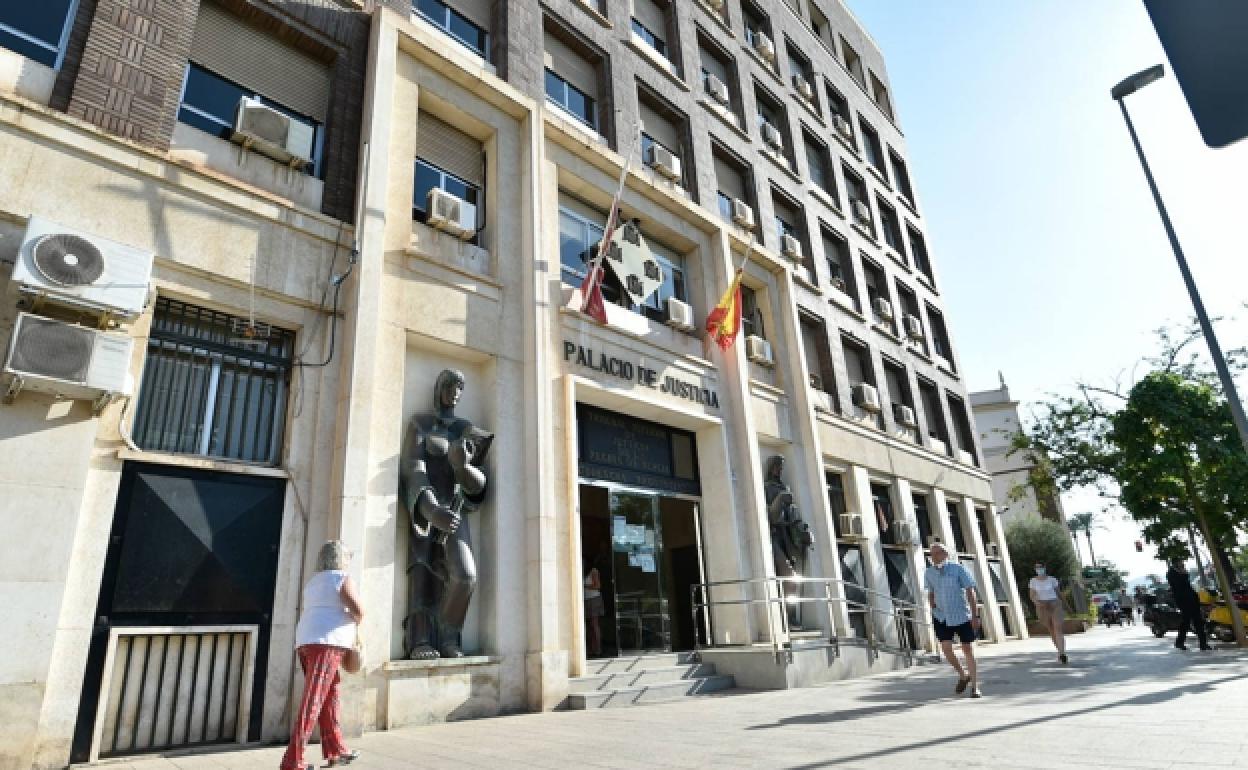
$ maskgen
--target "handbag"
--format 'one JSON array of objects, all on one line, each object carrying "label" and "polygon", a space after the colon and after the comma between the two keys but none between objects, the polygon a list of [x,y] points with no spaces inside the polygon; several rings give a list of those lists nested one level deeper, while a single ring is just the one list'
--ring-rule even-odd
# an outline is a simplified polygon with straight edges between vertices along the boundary
[{"label": "handbag", "polygon": [[342,667],[345,672],[352,674],[358,673],[362,668],[363,658],[362,640],[357,626],[356,640],[353,647],[348,650],[342,661]]}]

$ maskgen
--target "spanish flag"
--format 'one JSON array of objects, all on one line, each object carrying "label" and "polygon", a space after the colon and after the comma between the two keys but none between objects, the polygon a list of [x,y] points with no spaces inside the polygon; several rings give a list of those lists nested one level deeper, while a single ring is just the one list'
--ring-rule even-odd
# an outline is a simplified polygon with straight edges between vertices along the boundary
[{"label": "spanish flag", "polygon": [[738,268],[732,282],[715,308],[708,315],[706,321],[706,329],[718,346],[725,351],[732,347],[741,327],[741,315],[742,301],[740,289],[740,283],[743,270]]}]

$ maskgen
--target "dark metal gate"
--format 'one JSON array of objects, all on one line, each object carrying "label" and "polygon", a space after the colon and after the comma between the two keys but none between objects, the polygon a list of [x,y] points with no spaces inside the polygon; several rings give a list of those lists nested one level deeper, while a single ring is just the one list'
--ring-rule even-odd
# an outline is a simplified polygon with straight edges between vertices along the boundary
[{"label": "dark metal gate", "polygon": [[286,480],[128,462],[123,471],[88,656],[71,760],[82,763],[96,758],[258,738],[262,714],[264,683]]}]

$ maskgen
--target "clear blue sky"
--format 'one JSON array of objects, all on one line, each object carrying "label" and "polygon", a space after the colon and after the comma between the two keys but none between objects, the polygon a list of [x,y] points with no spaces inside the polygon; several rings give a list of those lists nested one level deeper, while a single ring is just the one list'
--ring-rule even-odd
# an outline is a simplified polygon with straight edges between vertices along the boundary
[{"label": "clear blue sky", "polygon": [[[1083,380],[1111,386],[1117,376],[1128,382],[1135,362],[1153,350],[1153,328],[1189,317],[1191,307],[1116,104],[1108,97],[1111,87],[1128,74],[1165,61],[1168,76],[1128,99],[1129,108],[1207,306],[1214,315],[1240,316],[1218,327],[1224,348],[1248,342],[1248,266],[1244,221],[1247,217],[1248,141],[1215,151],[1203,144],[1140,0],[1019,2],[983,0],[845,0],[883,51],[955,346],[971,391],[995,387],[999,369],[1022,406]],[[1135,526],[1108,516],[1105,531],[1093,534],[1098,557],[1107,556],[1136,575],[1160,570],[1160,562],[1134,552]],[[1068,513],[1100,509],[1094,496],[1075,493],[1064,498]]]}]

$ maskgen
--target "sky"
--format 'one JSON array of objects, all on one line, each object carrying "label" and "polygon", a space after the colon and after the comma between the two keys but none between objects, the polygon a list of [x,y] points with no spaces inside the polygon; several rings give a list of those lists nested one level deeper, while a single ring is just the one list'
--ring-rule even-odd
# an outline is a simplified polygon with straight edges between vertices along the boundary
[{"label": "sky", "polygon": [[[1167,76],[1128,98],[1127,105],[1209,313],[1227,318],[1217,328],[1224,349],[1248,342],[1248,269],[1242,225],[1248,169],[1248,140],[1217,151],[1204,145],[1140,0],[1005,2],[995,0],[845,0],[883,53],[955,349],[969,390],[996,388],[1001,371],[1026,420],[1033,403],[1082,381],[1112,387],[1117,379],[1129,384],[1135,364],[1155,350],[1153,329],[1191,317],[1191,306],[1111,88],[1124,77],[1158,63],[1166,63]],[[1120,510],[1102,516],[1104,529],[1092,532],[1097,558],[1109,558],[1134,577],[1165,571],[1146,543],[1143,555],[1134,551],[1138,530]],[[1077,491],[1063,496],[1067,514],[1101,510],[1106,504],[1094,495]],[[1086,540],[1080,536],[1082,558],[1088,559]]]}]

